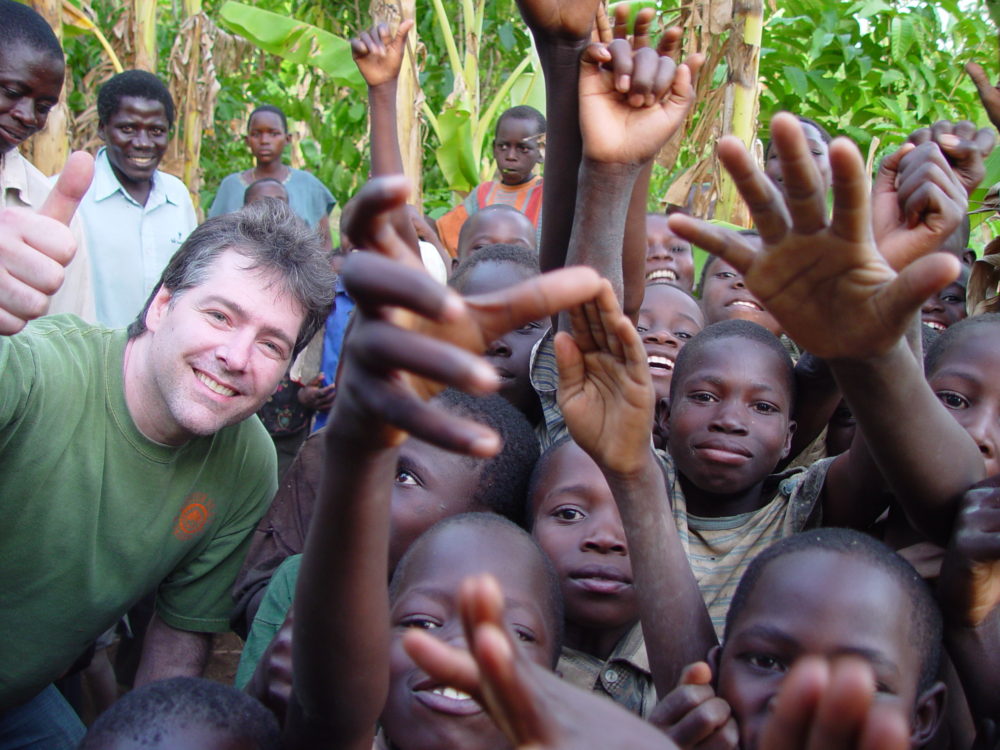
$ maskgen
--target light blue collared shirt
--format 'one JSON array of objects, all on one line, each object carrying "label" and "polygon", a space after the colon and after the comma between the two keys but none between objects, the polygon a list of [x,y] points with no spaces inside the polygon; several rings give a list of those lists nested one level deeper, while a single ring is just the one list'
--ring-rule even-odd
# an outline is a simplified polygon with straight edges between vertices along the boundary
[{"label": "light blue collared shirt", "polygon": [[155,172],[146,206],[139,205],[119,182],[112,169],[104,148],[97,153],[94,179],[79,208],[86,231],[95,297],[97,319],[103,325],[116,328],[128,326],[141,311],[167,263],[197,224],[194,208],[187,189],[179,179],[160,171]]}]

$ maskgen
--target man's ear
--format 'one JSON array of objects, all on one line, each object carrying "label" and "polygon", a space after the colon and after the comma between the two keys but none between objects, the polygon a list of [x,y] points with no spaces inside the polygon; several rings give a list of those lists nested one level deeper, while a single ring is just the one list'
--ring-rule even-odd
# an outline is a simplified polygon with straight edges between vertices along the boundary
[{"label": "man's ear", "polygon": [[793,420],[789,420],[787,433],[781,456],[782,459],[786,458],[791,450],[792,440],[798,424]]},{"label": "man's ear", "polygon": [[911,745],[915,748],[921,748],[931,741],[936,734],[944,716],[947,691],[945,684],[939,681],[935,683],[918,697],[914,708],[912,724]]},{"label": "man's ear", "polygon": [[157,290],[151,301],[148,309],[145,314],[144,322],[147,330],[155,333],[163,319],[172,300],[172,294],[162,284]]},{"label": "man's ear", "polygon": [[106,130],[106,124],[98,124],[97,134],[102,142],[107,143]]}]

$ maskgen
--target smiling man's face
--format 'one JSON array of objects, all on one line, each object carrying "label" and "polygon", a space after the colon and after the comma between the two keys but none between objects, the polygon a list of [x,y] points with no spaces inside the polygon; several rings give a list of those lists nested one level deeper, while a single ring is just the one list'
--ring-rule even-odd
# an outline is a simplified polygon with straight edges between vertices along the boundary
[{"label": "smiling man's face", "polygon": [[98,130],[107,147],[107,155],[116,176],[123,186],[131,193],[133,188],[144,187],[147,191],[156,170],[165,153],[169,138],[169,123],[163,103],[153,99],[128,96],[122,98],[118,108]]}]

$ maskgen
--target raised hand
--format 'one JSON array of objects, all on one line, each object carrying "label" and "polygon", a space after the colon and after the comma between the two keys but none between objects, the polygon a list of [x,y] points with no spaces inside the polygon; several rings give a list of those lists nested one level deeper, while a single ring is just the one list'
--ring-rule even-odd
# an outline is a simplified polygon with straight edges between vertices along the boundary
[{"label": "raised hand", "polygon": [[401,67],[408,32],[414,24],[413,19],[405,19],[399,26],[395,35],[391,35],[388,24],[379,23],[369,31],[362,32],[359,37],[351,40],[352,55],[361,73],[369,87],[375,87],[398,79]]},{"label": "raised hand", "polygon": [[994,477],[984,483],[992,486],[975,487],[965,494],[942,569],[938,589],[945,615],[950,619],[965,627],[978,627],[1000,603],[1000,488]]},{"label": "raised hand", "polygon": [[327,411],[331,407],[335,397],[336,386],[334,382],[324,386],[324,376],[321,372],[309,383],[301,387],[297,395],[298,401],[305,407],[314,411]]},{"label": "raised hand", "polygon": [[728,702],[717,696],[711,685],[712,671],[706,662],[696,662],[685,669],[676,688],[658,702],[649,719],[650,723],[658,727],[680,747],[702,750],[735,750],[739,745],[739,733]]},{"label": "raised hand", "polygon": [[668,219],[673,232],[727,261],[743,274],[747,287],[762,302],[797,344],[823,359],[865,359],[885,354],[900,341],[911,319],[928,296],[952,281],[960,271],[957,259],[944,253],[933,253],[913,262],[897,274],[879,253],[871,229],[869,197],[863,159],[852,142],[837,138],[830,147],[834,200],[833,216],[828,219],[823,186],[798,121],[790,114],[779,114],[772,120],[772,141],[780,157],[788,203],[766,177],[737,138],[727,137],[719,142],[719,156],[747,203],[761,236],[761,251],[736,232],[677,214]]},{"label": "raised hand", "polygon": [[421,668],[435,679],[467,692],[483,705],[518,750],[586,750],[590,748],[606,750],[670,750],[677,747],[653,727],[611,701],[575,687],[523,656],[507,632],[502,619],[503,595],[494,579],[485,576],[464,582],[460,598],[469,651],[458,649],[422,631],[411,630],[404,637],[404,647]]},{"label": "raised hand", "polygon": [[518,0],[517,4],[524,21],[536,38],[561,40],[575,42],[580,42],[588,38],[594,25],[600,4],[600,0]]},{"label": "raised hand", "polygon": [[640,165],[651,159],[683,122],[694,100],[692,78],[700,66],[702,57],[694,56],[679,66],[670,58],[649,47],[634,49],[626,39],[616,39],[609,45],[592,45],[585,51],[580,64],[580,120],[584,156],[598,162]]},{"label": "raised hand", "polygon": [[957,229],[966,209],[967,197],[965,189],[938,146],[932,142],[925,142],[918,146],[908,143],[884,159],[879,168],[872,190],[872,219],[874,238],[881,254],[897,273],[914,260],[940,248],[941,244]]},{"label": "raised hand", "polygon": [[[494,391],[498,386],[493,368],[480,356],[494,339],[514,328],[595,298],[602,284],[592,269],[572,268],[546,274],[492,294],[464,298],[434,280],[421,269],[406,266],[411,261],[408,248],[385,217],[406,199],[407,183],[394,178],[373,180],[358,194],[348,233],[358,244],[377,252],[352,253],[343,265],[345,287],[357,304],[357,314],[345,344],[345,364],[339,379],[335,408],[340,419],[349,415],[370,427],[370,432],[382,445],[401,442],[407,432],[449,450],[487,456],[499,449],[496,435],[477,423],[459,419],[425,402],[426,398],[447,385],[474,392]],[[376,434],[379,427],[389,430],[389,434]]]},{"label": "raised hand", "polygon": [[[622,311],[609,283],[605,281],[597,298],[569,311],[571,333],[561,332],[556,335],[555,347],[559,373],[558,401],[573,439],[605,469],[622,474],[633,474],[645,465],[648,454],[655,397],[644,348],[635,327]],[[609,442],[608,435],[616,435],[615,440]]]},{"label": "raised hand", "polygon": [[967,63],[966,71],[975,84],[984,107],[990,120],[996,128],[1000,130],[1000,84],[995,86],[991,84],[985,72],[981,66],[975,63]]},{"label": "raised hand", "polygon": [[876,700],[874,675],[870,666],[858,658],[846,657],[830,663],[818,658],[804,658],[795,664],[783,683],[774,707],[762,730],[758,746],[770,750],[905,750],[910,747],[910,734],[905,713],[898,701]]},{"label": "raised hand", "polygon": [[[956,122],[940,121],[927,128],[920,128],[908,137],[908,141],[917,145],[930,142],[936,143],[944,154],[968,194],[972,193],[979,185],[985,175],[984,159],[991,153],[996,141],[996,134],[992,129],[986,128],[977,130],[974,123],[967,121]],[[912,158],[908,154],[903,161]]]},{"label": "raised hand", "polygon": [[93,158],[84,152],[74,152],[69,158],[56,184],[38,213],[29,209],[11,208],[0,211],[0,335],[13,335],[22,329],[29,321],[46,314],[50,297],[62,286],[66,267],[74,257],[76,244],[68,225],[91,182],[93,171]]}]

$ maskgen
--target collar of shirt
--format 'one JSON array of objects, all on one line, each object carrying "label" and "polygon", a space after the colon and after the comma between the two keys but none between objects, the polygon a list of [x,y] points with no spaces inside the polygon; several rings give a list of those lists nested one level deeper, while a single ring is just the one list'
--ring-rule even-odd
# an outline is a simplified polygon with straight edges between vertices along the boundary
[{"label": "collar of shirt", "polygon": [[16,148],[0,156],[0,205],[6,205],[6,194],[10,191],[17,192],[20,203],[33,207],[26,160]]},{"label": "collar of shirt", "polygon": [[[124,199],[138,206],[138,202],[133,198],[119,181],[113,170],[106,152],[106,148],[102,146],[97,155],[95,161],[95,172],[92,187],[94,199],[98,203],[120,191]],[[149,211],[165,203],[178,204],[177,200],[163,189],[163,181],[159,177],[160,173],[157,169],[152,179],[152,187],[147,201],[143,209]]]}]

